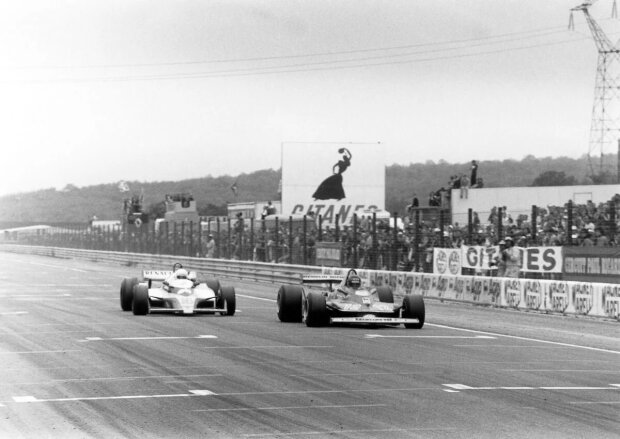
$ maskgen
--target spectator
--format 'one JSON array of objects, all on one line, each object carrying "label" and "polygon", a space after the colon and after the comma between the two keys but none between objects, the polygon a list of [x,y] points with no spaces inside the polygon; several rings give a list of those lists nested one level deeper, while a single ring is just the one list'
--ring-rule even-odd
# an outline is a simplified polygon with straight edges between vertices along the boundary
[{"label": "spectator", "polygon": [[467,199],[468,197],[468,193],[470,182],[469,178],[464,174],[463,174],[460,179],[460,198],[463,199]]},{"label": "spectator", "polygon": [[519,249],[514,246],[514,241],[512,237],[505,237],[506,249],[502,253],[502,257],[505,263],[505,277],[514,278],[518,278],[520,273],[521,263],[520,253]]},{"label": "spectator", "polygon": [[470,182],[472,186],[472,188],[477,187],[478,178],[477,177],[478,164],[476,160],[472,160],[471,163],[471,167]]},{"label": "spectator", "polygon": [[212,234],[209,234],[207,240],[205,249],[206,253],[206,255],[205,253],[206,258],[214,258],[215,250],[215,241]]},{"label": "spectator", "polygon": [[505,258],[506,242],[503,240],[501,240],[498,245],[499,245],[499,252],[489,264],[492,268],[493,266],[497,267],[497,272],[496,277],[505,277],[506,265]]}]

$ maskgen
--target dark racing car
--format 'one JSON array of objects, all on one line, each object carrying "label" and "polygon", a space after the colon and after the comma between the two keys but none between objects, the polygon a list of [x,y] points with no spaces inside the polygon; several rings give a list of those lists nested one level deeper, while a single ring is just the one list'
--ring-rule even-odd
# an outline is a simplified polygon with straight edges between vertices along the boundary
[{"label": "dark racing car", "polygon": [[[305,322],[307,326],[324,326],[331,323],[346,324],[403,324],[407,328],[422,328],[425,320],[425,307],[422,295],[413,294],[405,295],[401,303],[395,303],[391,288],[384,286],[371,289],[364,288],[360,278],[355,270],[351,269],[346,276],[316,275],[302,277],[302,285],[282,285],[277,293],[278,316],[281,322]],[[308,284],[328,284],[324,289],[308,288]],[[338,286],[334,287],[337,282]]]}]

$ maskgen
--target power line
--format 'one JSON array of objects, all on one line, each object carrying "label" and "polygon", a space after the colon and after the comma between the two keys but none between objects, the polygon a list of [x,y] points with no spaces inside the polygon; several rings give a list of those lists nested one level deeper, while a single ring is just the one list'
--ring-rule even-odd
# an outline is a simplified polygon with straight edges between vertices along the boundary
[{"label": "power line", "polygon": [[[587,39],[590,37],[581,37],[571,39],[490,50],[430,57],[425,58],[401,59],[406,57],[468,49],[497,43],[483,43],[462,47],[446,48],[391,54],[385,54],[367,57],[338,60],[331,60],[272,66],[254,67],[186,73],[182,72],[176,73],[163,74],[112,76],[85,78],[71,78],[16,80],[10,82],[54,82],[67,83],[137,81],[181,79],[191,79],[246,76],[272,74],[294,73],[314,71],[336,70],[415,63],[464,58],[492,54],[566,44]],[[500,42],[503,43],[517,41],[521,41],[523,38]],[[556,30],[548,34],[558,33]],[[376,62],[368,61],[387,60]]]},{"label": "power line", "polygon": [[[393,51],[427,47],[461,44],[484,41],[490,42],[486,43],[474,44],[472,48],[487,44],[497,44],[521,40],[525,38],[532,38],[566,32],[564,27],[550,27],[507,33],[475,38],[403,45],[340,51],[320,52],[301,54],[260,57],[219,59],[211,60],[182,61],[174,62],[144,63],[109,64],[50,66],[6,66],[2,68],[15,70],[44,69],[52,69],[56,70],[65,69],[127,68],[155,67],[178,66],[209,64],[254,62],[261,61],[271,61],[328,56],[336,56],[387,51]],[[456,50],[450,47],[437,50]],[[489,41],[496,40],[507,39],[504,41]]]}]

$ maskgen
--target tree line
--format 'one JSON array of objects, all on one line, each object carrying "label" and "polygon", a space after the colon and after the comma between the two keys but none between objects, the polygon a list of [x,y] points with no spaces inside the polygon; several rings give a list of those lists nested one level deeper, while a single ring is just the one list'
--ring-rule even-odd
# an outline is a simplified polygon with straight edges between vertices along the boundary
[{"label": "tree line", "polygon": [[[162,217],[165,210],[164,202],[165,194],[187,192],[192,193],[197,203],[199,214],[205,216],[225,215],[227,203],[275,200],[279,199],[280,170],[267,169],[236,176],[203,177],[178,181],[157,181],[153,182],[127,181],[130,193],[120,193],[117,182],[81,187],[70,184],[61,189],[50,188],[0,197],[0,227],[8,227],[12,224],[35,224],[87,223],[94,215],[99,219],[119,219],[122,212],[124,198],[133,194],[143,194],[145,211],[153,218]],[[592,176],[586,155],[576,159],[566,157],[552,158],[537,158],[530,155],[520,160],[485,161],[477,158],[479,163],[478,176],[483,178],[485,187],[508,187],[616,183],[616,155],[604,156],[605,171]],[[394,164],[386,166],[386,209],[393,212],[403,213],[415,193],[420,201],[420,206],[428,205],[428,193],[447,186],[451,176],[470,173],[469,163],[449,163],[441,159],[439,162],[411,163],[407,165]]]}]

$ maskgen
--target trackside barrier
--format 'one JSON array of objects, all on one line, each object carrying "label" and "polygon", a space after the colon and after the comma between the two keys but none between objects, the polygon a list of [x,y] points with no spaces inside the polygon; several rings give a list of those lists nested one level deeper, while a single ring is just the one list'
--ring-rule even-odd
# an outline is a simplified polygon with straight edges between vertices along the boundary
[{"label": "trackside barrier", "polygon": [[[430,298],[517,309],[610,318],[620,320],[620,285],[565,281],[500,278],[482,276],[442,275],[421,273],[366,270],[356,270],[367,286],[389,286],[393,289],[396,299],[412,292],[418,293]],[[322,274],[344,275],[348,269],[323,267]]]},{"label": "trackside barrier", "polygon": [[[499,278],[479,276],[457,276],[407,272],[396,272],[359,269],[358,273],[367,286],[391,286],[397,298],[413,292],[435,299],[527,310],[610,318],[620,320],[620,285],[612,284],[543,280]],[[79,259],[133,266],[169,268],[177,261],[197,271],[227,278],[266,283],[299,283],[303,274],[327,274],[344,275],[348,269],[228,260],[118,252],[24,245],[0,244],[0,250],[10,252],[70,259]]]},{"label": "trackside barrier", "polygon": [[269,283],[299,283],[303,274],[314,273],[319,274],[322,268],[305,266],[231,260],[199,258],[183,256],[163,255],[155,255],[140,253],[112,252],[105,251],[23,245],[1,244],[0,250],[9,252],[29,254],[68,259],[79,259],[123,265],[147,268],[163,268],[170,269],[175,262],[179,262],[200,274],[231,279]]}]

